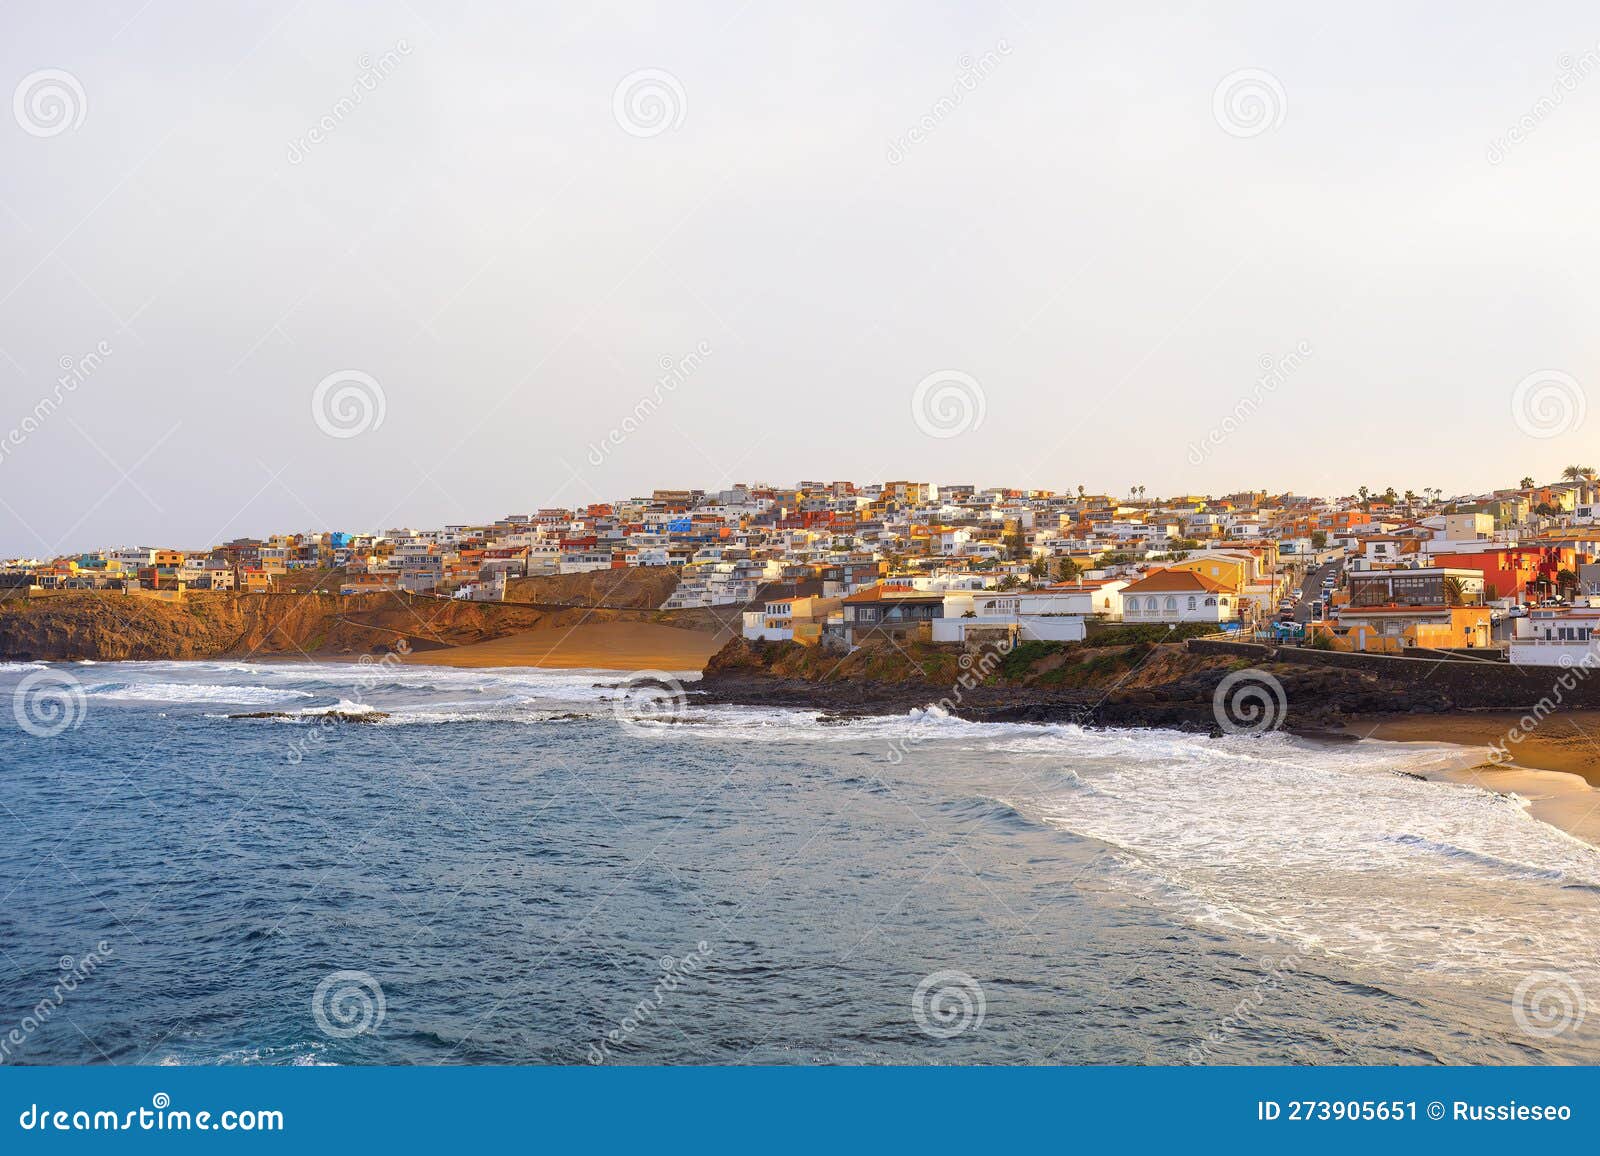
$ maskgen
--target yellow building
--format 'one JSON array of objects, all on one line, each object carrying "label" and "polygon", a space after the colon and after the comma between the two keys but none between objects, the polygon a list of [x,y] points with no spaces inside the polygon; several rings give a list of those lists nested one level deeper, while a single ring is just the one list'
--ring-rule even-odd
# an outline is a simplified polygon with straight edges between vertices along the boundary
[{"label": "yellow building", "polygon": [[1237,594],[1241,593],[1250,576],[1248,563],[1244,558],[1214,553],[1206,553],[1167,565],[1166,569],[1194,573],[1224,587],[1232,593]]},{"label": "yellow building", "polygon": [[1448,606],[1424,607],[1387,605],[1378,607],[1342,608],[1336,624],[1318,623],[1312,627],[1313,634],[1326,634],[1337,650],[1395,654],[1411,648],[1445,649],[1485,648],[1491,645],[1491,620],[1489,608],[1478,606]]}]

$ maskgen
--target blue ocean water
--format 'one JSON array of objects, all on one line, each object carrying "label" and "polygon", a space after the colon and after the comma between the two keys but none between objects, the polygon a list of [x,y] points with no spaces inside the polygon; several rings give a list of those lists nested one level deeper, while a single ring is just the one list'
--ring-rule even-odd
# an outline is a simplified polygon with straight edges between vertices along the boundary
[{"label": "blue ocean water", "polygon": [[[1417,779],[1461,760],[1454,748],[1368,743],[1318,747],[1280,735],[1252,738],[961,722],[933,712],[837,723],[808,712],[739,708],[633,709],[608,671],[452,670],[405,665],[234,663],[0,665],[0,1062],[33,1064],[562,1063],[1600,1063],[1599,988],[1600,852],[1530,817],[1518,801],[1472,786]],[[333,707],[387,715],[366,723],[325,721]]]}]

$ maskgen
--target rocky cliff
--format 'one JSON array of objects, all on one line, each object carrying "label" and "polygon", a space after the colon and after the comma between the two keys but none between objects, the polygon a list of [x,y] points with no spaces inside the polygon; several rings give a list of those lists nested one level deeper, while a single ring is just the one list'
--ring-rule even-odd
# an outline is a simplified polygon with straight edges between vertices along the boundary
[{"label": "rocky cliff", "polygon": [[1398,684],[1371,672],[1311,667],[1283,662],[1255,662],[1235,656],[1192,652],[1182,644],[1094,645],[1026,642],[1005,653],[922,643],[870,644],[845,655],[790,643],[754,643],[741,639],[729,643],[710,660],[696,698],[711,703],[808,707],[842,715],[891,714],[936,704],[958,716],[976,721],[1023,721],[1173,727],[1211,731],[1219,726],[1214,700],[1220,682],[1232,673],[1251,670],[1270,676],[1283,690],[1283,703],[1269,707],[1290,727],[1307,731],[1336,727],[1345,715],[1445,711],[1455,705],[1440,686]]},{"label": "rocky cliff", "polygon": [[[527,631],[568,628],[582,622],[650,621],[694,630],[725,631],[729,615],[702,611],[661,613],[655,609],[678,583],[676,570],[634,568],[513,581],[507,602],[473,602],[389,592],[343,597],[326,591],[337,586],[336,572],[295,572],[293,592],[266,594],[191,592],[178,601],[108,592],[76,592],[0,600],[0,660],[175,660],[262,655],[348,656],[384,652],[403,638],[413,651],[483,642]],[[596,605],[620,609],[587,609]]]},{"label": "rocky cliff", "polygon": [[494,603],[473,603],[386,593],[342,598],[334,595],[194,593],[177,602],[111,593],[77,592],[0,603],[0,659],[76,660],[197,659],[251,655],[345,655],[381,652],[404,638],[413,650],[476,642],[559,622],[546,611]]}]

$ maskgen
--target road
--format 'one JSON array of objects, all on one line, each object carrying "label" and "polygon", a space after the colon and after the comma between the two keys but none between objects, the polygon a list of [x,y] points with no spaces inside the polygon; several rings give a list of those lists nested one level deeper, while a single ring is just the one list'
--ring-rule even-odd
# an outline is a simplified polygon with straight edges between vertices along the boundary
[{"label": "road", "polygon": [[1322,581],[1324,576],[1331,573],[1337,576],[1341,566],[1340,561],[1332,561],[1309,569],[1301,587],[1300,594],[1295,606],[1295,621],[1302,624],[1308,623],[1311,619],[1311,603],[1323,599],[1323,590]]}]

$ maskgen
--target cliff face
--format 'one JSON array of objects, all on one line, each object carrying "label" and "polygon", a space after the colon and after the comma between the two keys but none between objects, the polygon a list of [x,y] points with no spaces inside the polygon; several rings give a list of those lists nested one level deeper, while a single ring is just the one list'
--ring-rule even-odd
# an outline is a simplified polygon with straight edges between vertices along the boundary
[{"label": "cliff face", "polygon": [[193,593],[177,603],[96,591],[0,602],[0,659],[74,660],[185,659],[291,654],[354,655],[383,651],[404,638],[413,650],[481,641],[554,623],[552,615],[535,609],[494,603],[472,603],[385,593],[343,598],[334,595]]},{"label": "cliff face", "polygon": [[592,605],[649,611],[657,610],[678,586],[679,574],[676,569],[661,567],[631,567],[574,574],[509,579],[505,601],[527,603]]},{"label": "cliff face", "polygon": [[[506,602],[473,602],[387,592],[345,597],[316,590],[336,588],[338,572],[295,572],[287,577],[303,588],[287,593],[190,592],[180,601],[89,591],[0,601],[0,660],[173,660],[264,655],[354,656],[385,651],[404,639],[413,651],[483,642],[530,630],[563,629],[585,622],[648,621],[697,630],[723,631],[738,620],[738,608],[661,613],[655,609],[678,584],[677,571],[663,568],[628,568],[554,577],[512,580]],[[621,609],[585,609],[597,605]]]}]

